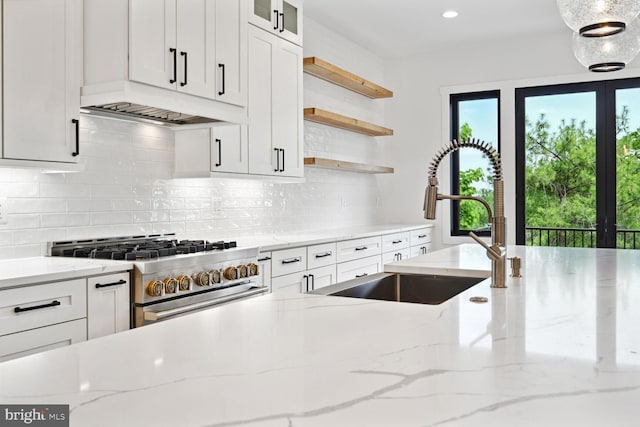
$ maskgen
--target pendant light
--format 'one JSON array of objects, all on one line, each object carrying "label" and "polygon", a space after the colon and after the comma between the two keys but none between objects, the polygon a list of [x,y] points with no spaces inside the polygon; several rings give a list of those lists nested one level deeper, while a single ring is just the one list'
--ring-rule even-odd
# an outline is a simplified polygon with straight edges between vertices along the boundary
[{"label": "pendant light", "polygon": [[581,36],[577,33],[573,33],[573,48],[576,58],[586,67],[591,71],[596,72],[604,72],[622,70],[640,51],[640,17],[626,26],[626,30],[606,37],[585,37]]},{"label": "pendant light", "polygon": [[640,13],[640,1],[636,0],[557,0],[557,4],[561,17],[570,28],[581,36],[591,38],[605,37],[623,32],[629,22],[633,21]]}]

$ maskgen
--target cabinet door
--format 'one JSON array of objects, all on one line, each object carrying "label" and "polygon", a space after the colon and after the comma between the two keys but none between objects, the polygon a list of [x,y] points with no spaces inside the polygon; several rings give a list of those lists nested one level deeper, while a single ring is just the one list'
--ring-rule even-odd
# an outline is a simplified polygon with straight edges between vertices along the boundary
[{"label": "cabinet door", "polygon": [[336,264],[326,266],[310,270],[308,270],[305,275],[307,280],[302,284],[308,289],[304,289],[301,291],[306,292],[325,287],[337,283],[337,273]]},{"label": "cabinet door", "polygon": [[215,15],[215,38],[216,42],[215,49],[216,54],[217,88],[216,96],[218,100],[241,106],[247,106],[247,2],[235,0],[217,0]]},{"label": "cabinet door", "polygon": [[303,106],[302,69],[303,63],[302,48],[285,41],[280,41],[281,48],[276,51],[276,59],[273,63],[274,67],[273,76],[273,120],[276,125],[273,129],[274,147],[281,149],[280,157],[281,175],[295,177],[302,177],[304,173],[303,154]]},{"label": "cabinet door", "polygon": [[207,178],[211,176],[212,163],[212,151],[211,132],[210,128],[201,128],[197,129],[176,130],[174,134],[174,176],[179,177],[202,177]]},{"label": "cabinet door", "polygon": [[337,264],[337,270],[338,282],[340,282],[377,273],[382,270],[381,259],[380,255],[363,258],[343,263]]},{"label": "cabinet door", "polygon": [[130,323],[129,290],[129,273],[120,273],[95,277],[91,277],[87,279],[87,310],[88,314],[87,325],[87,329],[88,339],[100,337],[129,329]]},{"label": "cabinet door", "polygon": [[178,65],[180,61],[176,37],[176,0],[129,0],[129,79],[136,81],[170,89],[176,88]]},{"label": "cabinet door", "polygon": [[37,353],[48,350],[69,345],[86,340],[86,334],[87,326],[84,318],[77,320],[34,329],[8,335],[0,336],[0,362]]},{"label": "cabinet door", "polygon": [[216,18],[216,0],[179,0],[177,4],[176,26],[177,30],[177,73],[178,77],[177,87],[179,91],[212,99],[216,99],[216,70],[217,66],[215,58],[216,34],[215,28]]},{"label": "cabinet door", "polygon": [[248,111],[250,120],[249,131],[249,173],[268,175],[303,177],[302,64],[302,49],[294,45],[256,28],[249,27],[249,65],[248,69],[249,91]]},{"label": "cabinet door", "polygon": [[4,122],[3,141],[5,158],[63,162],[77,162],[76,152],[80,98],[80,88],[82,81],[82,0],[3,0],[3,102]]},{"label": "cabinet door", "polygon": [[272,278],[272,293],[276,294],[298,294],[303,291],[302,287],[306,282],[304,275],[305,275],[304,271],[290,274]]},{"label": "cabinet door", "polygon": [[277,38],[263,31],[249,26],[248,53],[248,113],[250,121],[248,130],[249,144],[249,172],[254,174],[275,175],[279,173],[276,167],[276,153],[273,144],[273,130],[274,124],[273,118],[272,92],[274,51],[278,49]]},{"label": "cabinet door", "polygon": [[264,30],[271,32],[285,39],[302,46],[303,42],[303,36],[302,25],[303,19],[302,2],[299,0],[249,0],[249,22]]},{"label": "cabinet door", "polygon": [[402,259],[407,259],[411,257],[411,250],[408,248],[399,249],[391,252],[386,252],[382,254],[382,265],[389,263],[404,260]]},{"label": "cabinet door", "polygon": [[430,248],[430,243],[426,243],[421,245],[415,246],[413,246],[409,249],[411,249],[410,257],[415,257],[421,255],[427,254],[429,252]]},{"label": "cabinet door", "polygon": [[211,127],[211,172],[248,173],[248,156],[246,125],[226,125],[226,126]]}]

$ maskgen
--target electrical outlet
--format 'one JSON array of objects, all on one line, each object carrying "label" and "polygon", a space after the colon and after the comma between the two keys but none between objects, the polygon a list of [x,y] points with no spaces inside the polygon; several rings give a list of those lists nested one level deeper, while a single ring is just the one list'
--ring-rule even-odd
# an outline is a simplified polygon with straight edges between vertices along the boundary
[{"label": "electrical outlet", "polygon": [[8,199],[5,197],[0,197],[0,225],[4,225],[8,224]]}]

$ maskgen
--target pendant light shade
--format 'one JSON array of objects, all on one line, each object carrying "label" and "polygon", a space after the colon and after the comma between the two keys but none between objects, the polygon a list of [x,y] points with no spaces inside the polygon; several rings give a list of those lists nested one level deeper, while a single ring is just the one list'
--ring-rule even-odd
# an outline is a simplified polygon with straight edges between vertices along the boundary
[{"label": "pendant light shade", "polygon": [[593,37],[583,37],[576,33],[573,34],[573,48],[576,58],[586,67],[591,71],[596,72],[601,72],[616,71],[624,68],[640,51],[640,18],[627,25],[625,31],[610,36],[597,38]]},{"label": "pendant light shade", "polygon": [[637,17],[640,12],[640,1],[636,0],[557,0],[557,4],[561,17],[569,27],[581,36],[585,37],[594,38],[602,37],[624,32],[626,25]]}]

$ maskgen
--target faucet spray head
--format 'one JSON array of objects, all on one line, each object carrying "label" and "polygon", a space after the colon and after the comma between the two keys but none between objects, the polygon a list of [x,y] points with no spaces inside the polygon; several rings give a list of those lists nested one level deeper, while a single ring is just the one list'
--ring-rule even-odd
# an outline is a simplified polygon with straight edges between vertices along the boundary
[{"label": "faucet spray head", "polygon": [[436,215],[436,206],[438,189],[437,184],[437,178],[430,177],[429,182],[426,188],[425,194],[424,207],[424,219],[435,219]]}]

